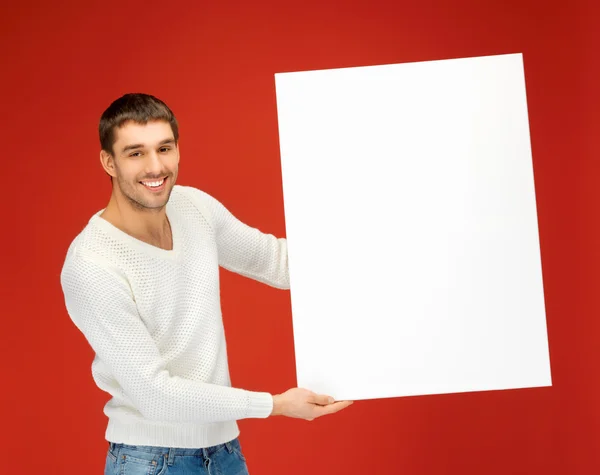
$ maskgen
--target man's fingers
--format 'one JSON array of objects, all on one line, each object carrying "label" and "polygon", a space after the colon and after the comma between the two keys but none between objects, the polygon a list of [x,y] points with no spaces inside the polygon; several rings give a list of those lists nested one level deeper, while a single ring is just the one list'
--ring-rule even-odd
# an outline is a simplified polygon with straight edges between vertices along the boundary
[{"label": "man's fingers", "polygon": [[326,395],[315,394],[310,402],[323,406],[329,404],[333,402],[333,398],[330,397]]},{"label": "man's fingers", "polygon": [[335,413],[351,405],[354,401],[339,401],[328,405],[315,408],[317,414],[320,416],[331,414]]}]

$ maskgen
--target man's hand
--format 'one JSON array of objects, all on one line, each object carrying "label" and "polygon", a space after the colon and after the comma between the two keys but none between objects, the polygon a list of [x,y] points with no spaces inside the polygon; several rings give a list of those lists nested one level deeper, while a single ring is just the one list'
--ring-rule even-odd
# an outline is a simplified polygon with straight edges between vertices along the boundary
[{"label": "man's hand", "polygon": [[300,388],[293,388],[281,394],[273,396],[273,410],[270,416],[282,415],[288,417],[305,419],[311,421],[316,418],[325,415],[337,412],[351,405],[354,401],[341,401],[335,402],[331,397],[324,395],[320,395],[308,390]]}]

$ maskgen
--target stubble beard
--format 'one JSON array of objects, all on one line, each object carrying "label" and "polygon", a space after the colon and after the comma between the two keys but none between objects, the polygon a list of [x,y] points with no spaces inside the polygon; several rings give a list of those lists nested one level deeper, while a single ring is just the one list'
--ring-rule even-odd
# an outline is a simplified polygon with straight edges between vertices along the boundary
[{"label": "stubble beard", "polygon": [[168,175],[166,190],[159,197],[153,198],[145,193],[151,193],[150,191],[146,192],[143,185],[137,181],[133,183],[118,179],[118,185],[123,196],[135,211],[148,212],[159,211],[165,207],[170,197],[174,184],[174,175]]}]

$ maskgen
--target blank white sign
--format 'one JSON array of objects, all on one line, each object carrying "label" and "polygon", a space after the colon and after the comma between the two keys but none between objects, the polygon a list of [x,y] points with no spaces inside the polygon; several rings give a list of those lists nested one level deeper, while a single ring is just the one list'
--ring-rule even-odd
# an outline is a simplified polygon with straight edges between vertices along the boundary
[{"label": "blank white sign", "polygon": [[522,54],[505,55],[327,70],[279,73],[275,77],[298,386],[347,400],[550,386],[551,380],[534,184]]}]

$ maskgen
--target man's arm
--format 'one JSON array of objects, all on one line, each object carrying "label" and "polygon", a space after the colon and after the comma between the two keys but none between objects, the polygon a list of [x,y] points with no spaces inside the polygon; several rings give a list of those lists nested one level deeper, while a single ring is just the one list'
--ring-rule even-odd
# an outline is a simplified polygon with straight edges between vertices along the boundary
[{"label": "man's arm", "polygon": [[220,202],[205,192],[193,187],[182,187],[211,225],[217,241],[219,265],[231,271],[280,289],[286,289],[290,288],[288,265],[287,240],[283,238],[278,238],[271,234],[267,234],[240,221]]},{"label": "man's arm", "polygon": [[205,383],[187,379],[171,374],[154,341],[139,316],[128,282],[118,271],[94,254],[74,248],[66,260],[61,273],[61,283],[68,312],[78,329],[82,332],[97,355],[109,369],[141,414],[149,420],[176,422],[198,422],[207,423],[248,418],[267,418],[273,410],[273,396],[265,392],[256,392]]}]

